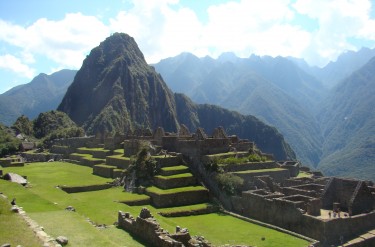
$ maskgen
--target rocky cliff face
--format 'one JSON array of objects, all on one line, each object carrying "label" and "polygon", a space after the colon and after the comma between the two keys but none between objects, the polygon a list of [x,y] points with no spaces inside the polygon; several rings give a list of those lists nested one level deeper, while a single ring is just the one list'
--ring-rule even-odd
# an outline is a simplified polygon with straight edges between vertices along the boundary
[{"label": "rocky cliff face", "polygon": [[274,154],[277,159],[295,159],[295,154],[278,131],[251,116],[247,116],[212,105],[197,105],[184,95],[172,93],[159,74],[155,72],[154,68],[148,65],[133,38],[125,34],[115,33],[91,51],[90,55],[85,59],[72,84],[68,90],[58,109],[66,113],[79,125],[83,126],[88,133],[95,133],[99,131],[113,132],[117,131],[122,132],[140,127],[147,127],[153,129],[161,125],[166,131],[177,131],[180,124],[184,124],[194,131],[198,127],[203,127],[209,135],[215,127],[223,126],[229,134],[236,134],[243,138],[247,138],[256,142],[259,148],[266,152]]}]

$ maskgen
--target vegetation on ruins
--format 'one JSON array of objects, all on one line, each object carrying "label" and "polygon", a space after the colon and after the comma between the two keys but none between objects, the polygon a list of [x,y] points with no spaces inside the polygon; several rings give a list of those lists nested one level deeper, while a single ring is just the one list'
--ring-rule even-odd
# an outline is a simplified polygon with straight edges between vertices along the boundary
[{"label": "vegetation on ruins", "polygon": [[219,188],[227,194],[230,195],[241,193],[243,184],[244,183],[244,179],[238,176],[234,175],[230,173],[218,173],[215,177],[216,180],[219,186]]},{"label": "vegetation on ruins", "polygon": [[263,156],[261,156],[257,154],[250,154],[249,156],[245,157],[238,157],[232,156],[234,157],[220,158],[216,159],[215,162],[219,164],[241,164],[249,162],[263,162],[267,161],[267,158]]},{"label": "vegetation on ruins", "polygon": [[153,177],[158,173],[159,169],[156,161],[150,154],[147,148],[143,147],[138,153],[135,158],[131,163],[131,165],[127,168],[126,172],[127,176],[131,177],[134,172],[135,176],[135,180],[136,178],[135,185],[138,186],[146,186],[150,185]]}]

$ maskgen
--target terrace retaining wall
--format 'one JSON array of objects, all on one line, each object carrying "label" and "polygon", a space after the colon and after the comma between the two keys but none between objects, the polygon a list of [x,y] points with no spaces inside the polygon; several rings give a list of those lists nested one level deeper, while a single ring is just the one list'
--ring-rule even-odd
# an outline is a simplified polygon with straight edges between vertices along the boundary
[{"label": "terrace retaining wall", "polygon": [[197,191],[187,191],[179,192],[168,194],[158,194],[151,192],[147,192],[146,190],[146,194],[150,196],[152,204],[157,207],[165,207],[182,206],[186,205],[197,204],[207,202],[208,198],[208,191],[206,190],[201,190]]},{"label": "terrace retaining wall", "polygon": [[197,181],[196,180],[194,176],[188,177],[184,177],[168,178],[155,176],[154,179],[154,184],[158,187],[163,189],[167,189],[180,187],[184,187],[188,186],[195,185]]},{"label": "terrace retaining wall", "polygon": [[68,186],[62,185],[64,186],[59,186],[62,190],[68,193],[75,193],[93,191],[102,190],[111,188],[113,186],[110,184],[99,184],[95,185],[77,186]]}]

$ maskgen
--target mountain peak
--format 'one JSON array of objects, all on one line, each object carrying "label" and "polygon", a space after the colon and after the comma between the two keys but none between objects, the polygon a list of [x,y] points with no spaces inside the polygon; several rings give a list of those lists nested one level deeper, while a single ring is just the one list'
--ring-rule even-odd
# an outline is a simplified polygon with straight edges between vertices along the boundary
[{"label": "mountain peak", "polygon": [[133,38],[126,34],[120,33],[115,33],[102,42],[92,50],[74,79],[58,109],[67,113],[72,120],[81,125],[90,133],[123,131],[136,128],[140,126],[155,128],[163,125],[167,131],[174,131],[178,129],[173,95],[162,79],[151,66],[147,64],[141,51]]}]

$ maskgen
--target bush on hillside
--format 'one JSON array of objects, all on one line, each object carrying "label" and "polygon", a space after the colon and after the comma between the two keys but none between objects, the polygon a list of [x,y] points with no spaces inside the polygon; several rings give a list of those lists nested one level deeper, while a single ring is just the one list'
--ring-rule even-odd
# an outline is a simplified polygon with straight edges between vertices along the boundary
[{"label": "bush on hillside", "polygon": [[12,126],[11,128],[15,130],[16,132],[16,134],[23,134],[29,136],[34,136],[33,123],[27,116],[23,115],[19,117]]},{"label": "bush on hillside", "polygon": [[227,194],[229,195],[233,195],[238,194],[242,191],[242,186],[243,188],[244,181],[241,177],[228,173],[218,173],[215,178],[218,184],[219,188]]},{"label": "bush on hillside", "polygon": [[81,137],[85,135],[84,130],[80,127],[69,127],[71,128],[66,128],[58,129],[49,134],[45,137],[43,139],[43,144],[49,147],[53,140],[57,139],[68,138],[77,137]]},{"label": "bush on hillside", "polygon": [[36,138],[40,139],[52,134],[54,132],[63,129],[73,128],[78,126],[68,117],[68,115],[62,112],[56,111],[48,111],[50,112],[40,113],[38,117],[34,120],[33,125],[34,134]]},{"label": "bush on hillside", "polygon": [[19,146],[21,142],[20,140],[15,137],[13,131],[9,128],[1,124],[0,125],[0,157],[3,157],[7,155],[13,154],[18,151]]}]

